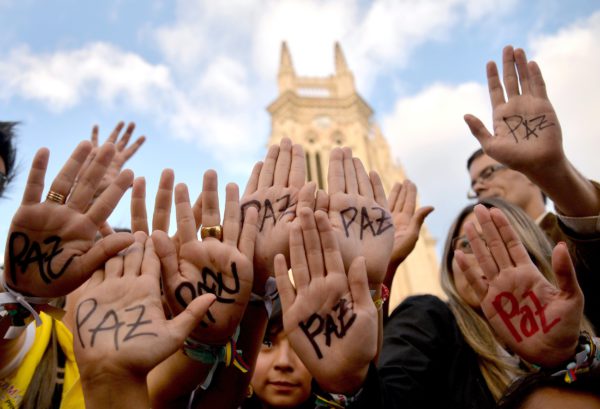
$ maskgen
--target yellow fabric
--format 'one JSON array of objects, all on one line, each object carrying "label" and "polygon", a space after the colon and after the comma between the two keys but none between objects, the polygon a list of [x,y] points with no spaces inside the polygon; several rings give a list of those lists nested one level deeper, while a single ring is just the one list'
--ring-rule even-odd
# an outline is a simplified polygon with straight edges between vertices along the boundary
[{"label": "yellow fabric", "polygon": [[[35,339],[29,351],[25,356],[18,370],[10,376],[0,380],[0,409],[11,409],[18,408],[40,361],[50,340],[53,318],[41,312],[42,325],[36,328]],[[57,335],[59,344],[66,357],[65,370],[65,376],[62,396],[61,409],[78,409],[85,408],[82,389],[79,379],[79,373],[73,351],[73,336],[61,321],[54,320]]]}]

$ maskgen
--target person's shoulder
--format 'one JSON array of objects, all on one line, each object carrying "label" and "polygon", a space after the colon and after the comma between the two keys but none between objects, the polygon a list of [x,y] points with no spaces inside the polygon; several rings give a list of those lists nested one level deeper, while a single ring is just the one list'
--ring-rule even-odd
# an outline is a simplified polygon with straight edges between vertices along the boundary
[{"label": "person's shoulder", "polygon": [[396,327],[417,327],[422,328],[424,332],[433,333],[443,332],[445,333],[453,330],[455,323],[455,318],[447,303],[434,295],[418,295],[408,297],[399,305],[394,310],[390,316],[386,324],[386,329]]}]

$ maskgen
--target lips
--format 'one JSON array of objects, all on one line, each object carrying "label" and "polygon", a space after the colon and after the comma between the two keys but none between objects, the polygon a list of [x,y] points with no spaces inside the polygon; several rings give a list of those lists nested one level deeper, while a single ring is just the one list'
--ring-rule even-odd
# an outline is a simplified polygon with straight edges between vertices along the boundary
[{"label": "lips", "polygon": [[275,381],[269,381],[268,383],[273,386],[279,388],[285,389],[298,387],[300,384],[293,382],[282,380],[279,380]]}]

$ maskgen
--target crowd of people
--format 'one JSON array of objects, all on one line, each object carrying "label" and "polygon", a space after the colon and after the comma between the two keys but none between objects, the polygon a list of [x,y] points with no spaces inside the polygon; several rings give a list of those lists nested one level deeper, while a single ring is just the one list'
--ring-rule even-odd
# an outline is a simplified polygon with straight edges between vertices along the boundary
[{"label": "crowd of people", "polygon": [[[174,184],[174,170],[163,170],[149,221],[144,180],[123,167],[144,142],[144,136],[132,141],[135,125],[120,123],[102,145],[95,126],[90,141],[81,141],[45,191],[49,151],[42,147],[33,158],[23,197],[9,228],[0,285],[0,408],[371,408],[600,408],[600,299],[593,294],[600,289],[600,185],[584,177],[564,154],[560,123],[547,95],[540,68],[519,49],[503,49],[503,79],[493,61],[486,66],[493,117],[493,134],[473,115],[465,115],[465,122],[482,147],[468,160],[472,200],[456,217],[446,239],[439,276],[446,299],[430,295],[412,295],[391,311],[386,303],[396,270],[415,247],[422,224],[433,208],[416,206],[416,186],[408,180],[395,185],[387,196],[378,173],[368,171],[348,147],[331,150],[326,191],[306,181],[304,149],[287,138],[269,149],[264,161],[256,164],[241,197],[237,184],[226,185],[224,213],[220,213],[217,171],[205,171],[201,194],[192,202],[186,184]],[[0,125],[0,193],[15,177],[14,123],[3,121]],[[117,230],[106,221],[126,192],[131,191],[131,227]],[[177,224],[174,236],[168,236],[173,201]],[[546,211],[546,199],[553,201],[555,212]]]}]

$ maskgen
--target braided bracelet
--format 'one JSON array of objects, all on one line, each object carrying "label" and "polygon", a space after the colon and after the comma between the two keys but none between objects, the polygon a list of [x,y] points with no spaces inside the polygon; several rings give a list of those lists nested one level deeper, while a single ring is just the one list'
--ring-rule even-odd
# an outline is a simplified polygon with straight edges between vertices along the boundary
[{"label": "braided bracelet", "polygon": [[210,385],[213,376],[219,363],[224,363],[226,367],[230,367],[232,364],[243,373],[249,372],[249,367],[242,358],[242,350],[237,349],[237,339],[241,328],[238,327],[233,337],[224,345],[210,345],[202,343],[188,336],[184,342],[183,349],[183,353],[190,358],[203,363],[212,365],[211,369],[208,374],[201,388],[206,390]]}]

